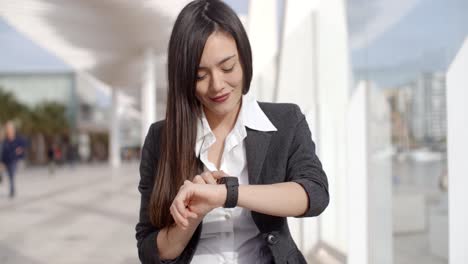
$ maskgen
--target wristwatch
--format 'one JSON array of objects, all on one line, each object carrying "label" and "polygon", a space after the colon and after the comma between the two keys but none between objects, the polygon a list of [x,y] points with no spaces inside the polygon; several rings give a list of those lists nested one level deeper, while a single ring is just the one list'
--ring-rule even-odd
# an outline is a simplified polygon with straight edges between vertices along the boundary
[{"label": "wristwatch", "polygon": [[226,176],[218,180],[218,184],[225,184],[226,186],[227,191],[226,200],[224,206],[224,208],[233,208],[237,206],[238,198],[238,186],[239,188],[238,177]]}]

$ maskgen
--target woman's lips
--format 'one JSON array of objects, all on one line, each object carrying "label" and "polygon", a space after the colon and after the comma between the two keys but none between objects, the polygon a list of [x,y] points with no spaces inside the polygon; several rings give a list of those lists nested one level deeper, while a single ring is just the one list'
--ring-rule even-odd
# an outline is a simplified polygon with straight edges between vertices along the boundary
[{"label": "woman's lips", "polygon": [[230,93],[228,93],[217,97],[211,98],[210,98],[213,102],[220,103],[225,102],[229,97]]}]

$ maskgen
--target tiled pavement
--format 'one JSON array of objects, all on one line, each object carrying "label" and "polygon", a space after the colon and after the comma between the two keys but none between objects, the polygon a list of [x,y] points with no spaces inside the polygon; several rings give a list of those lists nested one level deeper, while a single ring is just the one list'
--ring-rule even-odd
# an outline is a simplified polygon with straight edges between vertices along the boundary
[{"label": "tiled pavement", "polygon": [[[139,203],[139,195],[137,187],[139,177],[137,163],[123,164],[120,169],[111,169],[105,164],[58,168],[54,175],[50,176],[46,168],[29,168],[19,170],[17,178],[17,198],[10,200],[7,196],[7,179],[0,184],[0,264],[27,264],[110,263],[125,264],[138,263],[134,228],[137,220]],[[441,264],[448,262],[430,255],[427,242],[427,234],[409,234],[394,237],[394,263],[400,264],[413,263]]]},{"label": "tiled pavement", "polygon": [[78,166],[74,168],[66,167],[58,168],[54,175],[49,175],[47,168],[28,168],[19,171],[17,178],[17,197],[10,200],[7,196],[7,180],[0,184],[0,263],[4,264],[19,263],[31,264],[56,263],[139,263],[137,256],[135,235],[134,228],[138,217],[139,196],[137,185],[139,177],[137,164],[124,164],[121,168],[112,170],[106,164],[96,165]]}]

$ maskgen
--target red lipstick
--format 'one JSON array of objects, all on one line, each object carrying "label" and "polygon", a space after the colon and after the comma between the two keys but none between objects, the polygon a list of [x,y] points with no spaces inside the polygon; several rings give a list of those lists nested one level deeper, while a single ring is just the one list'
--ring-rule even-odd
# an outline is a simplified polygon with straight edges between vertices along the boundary
[{"label": "red lipstick", "polygon": [[211,98],[210,98],[213,102],[220,103],[225,102],[229,97],[230,93],[226,93],[226,94],[219,96]]}]

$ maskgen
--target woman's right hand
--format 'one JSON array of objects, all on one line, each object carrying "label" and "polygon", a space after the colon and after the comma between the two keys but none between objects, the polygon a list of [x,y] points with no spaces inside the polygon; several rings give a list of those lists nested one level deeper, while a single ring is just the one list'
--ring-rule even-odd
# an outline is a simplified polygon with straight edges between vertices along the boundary
[{"label": "woman's right hand", "polygon": [[188,180],[186,180],[179,190],[178,193],[174,199],[170,208],[171,215],[173,216],[175,223],[183,229],[187,229],[190,223],[189,218],[201,221],[206,214],[212,210],[223,205],[226,199],[227,191],[225,186],[217,184],[202,184],[194,183]]},{"label": "woman's right hand", "polygon": [[[181,208],[177,209],[177,206],[174,200],[170,209],[176,223],[186,222],[180,226],[196,225],[203,220],[204,216],[210,212],[213,208],[213,205],[196,198],[191,201],[185,201],[185,205],[188,210],[186,211]],[[210,172],[208,171],[201,174],[202,175],[197,175],[193,178],[192,182],[188,181],[181,186],[181,189],[186,185],[191,183],[197,185],[217,185],[217,179],[228,175],[222,171]],[[181,217],[180,211],[185,211],[185,217]],[[179,207],[181,206],[179,203]]]},{"label": "woman's right hand", "polygon": [[[206,171],[201,174],[197,175],[193,178],[192,182],[196,184],[217,184],[217,179],[224,176],[228,176],[225,172],[221,171],[217,171],[209,172],[211,171]],[[201,203],[197,203],[199,204],[192,204],[191,209],[193,212],[197,214],[198,218],[203,219],[204,216],[212,210],[212,209],[209,205]]]}]

